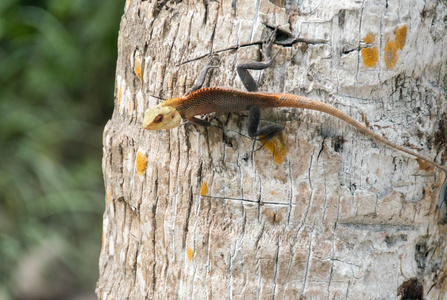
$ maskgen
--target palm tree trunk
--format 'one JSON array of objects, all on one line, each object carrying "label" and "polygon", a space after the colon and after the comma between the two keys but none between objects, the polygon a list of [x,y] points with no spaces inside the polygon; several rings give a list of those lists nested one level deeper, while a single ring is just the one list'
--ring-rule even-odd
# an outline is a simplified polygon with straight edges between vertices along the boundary
[{"label": "palm tree trunk", "polygon": [[395,299],[399,293],[403,299],[442,299],[446,292],[446,214],[444,173],[423,162],[373,141],[337,119],[320,113],[293,109],[268,109],[261,112],[264,124],[275,122],[285,125],[286,149],[281,149],[279,140],[253,153],[261,145],[247,137],[247,112],[209,116],[213,126],[206,128],[188,124],[172,130],[146,131],[141,128],[144,110],[166,98],[179,97],[187,91],[212,53],[215,66],[206,85],[243,88],[236,74],[236,64],[261,59],[260,46],[274,27],[280,31],[271,53],[277,53],[272,68],[253,72],[261,91],[297,94],[323,101],[342,110],[392,141],[444,163],[446,159],[446,100],[447,38],[445,28],[446,5],[441,1],[417,2],[407,6],[396,0],[378,2],[286,1],[127,1],[121,24],[116,79],[115,110],[105,129],[103,168],[107,194],[97,295],[101,299],[256,299]]}]

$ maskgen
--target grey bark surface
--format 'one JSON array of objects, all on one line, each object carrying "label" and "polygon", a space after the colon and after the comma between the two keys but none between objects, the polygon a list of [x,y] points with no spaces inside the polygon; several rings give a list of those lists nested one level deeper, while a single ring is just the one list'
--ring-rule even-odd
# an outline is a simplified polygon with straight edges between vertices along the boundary
[{"label": "grey bark surface", "polygon": [[[251,72],[259,82],[260,91],[296,94],[330,103],[394,142],[446,163],[446,126],[447,42],[446,29],[447,3],[443,1],[412,1],[410,5],[399,1],[251,1],[130,1],[126,2],[119,35],[114,114],[105,127],[103,169],[107,195],[103,231],[103,247],[99,261],[100,275],[96,291],[100,299],[415,299],[422,295],[425,299],[444,299],[447,291],[446,236],[445,174],[424,163],[375,142],[338,120],[320,113],[293,109],[269,109],[262,112],[263,124],[277,122],[285,126],[287,154],[283,163],[275,165],[271,153],[265,149],[252,153],[260,145],[247,138],[247,112],[211,116],[212,126],[208,128],[188,124],[172,130],[146,131],[141,128],[144,111],[164,99],[181,96],[189,89],[211,53],[218,68],[213,70],[206,85],[243,88],[236,74],[236,64],[261,59],[260,46],[273,27],[279,26],[281,33],[271,52],[277,54],[272,68]],[[404,28],[407,36],[399,40]],[[299,39],[287,39],[288,34]]]}]

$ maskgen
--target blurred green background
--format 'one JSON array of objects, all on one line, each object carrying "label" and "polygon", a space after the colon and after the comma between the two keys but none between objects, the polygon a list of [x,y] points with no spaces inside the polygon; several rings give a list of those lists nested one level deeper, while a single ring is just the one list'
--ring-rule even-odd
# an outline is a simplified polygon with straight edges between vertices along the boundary
[{"label": "blurred green background", "polygon": [[98,260],[101,244],[102,216],[104,209],[104,190],[101,166],[103,127],[112,114],[117,41],[120,20],[125,4],[124,0],[101,1],[97,0],[0,0],[0,299],[95,299],[94,290],[98,274]]}]

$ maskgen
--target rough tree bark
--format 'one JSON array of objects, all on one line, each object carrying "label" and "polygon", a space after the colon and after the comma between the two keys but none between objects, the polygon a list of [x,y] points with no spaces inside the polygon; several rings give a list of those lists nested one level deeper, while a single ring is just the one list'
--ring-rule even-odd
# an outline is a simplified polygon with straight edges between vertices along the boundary
[{"label": "rough tree bark", "polygon": [[152,132],[141,129],[144,110],[163,99],[181,96],[192,84],[211,53],[218,69],[213,70],[207,85],[243,88],[235,69],[237,63],[260,59],[260,44],[272,29],[279,26],[280,33],[271,53],[278,53],[271,69],[254,72],[262,91],[283,92],[307,96],[332,104],[396,143],[415,150],[442,163],[446,161],[446,128],[447,39],[446,35],[447,5],[445,1],[315,1],[250,0],[232,1],[147,1],[127,0],[120,28],[114,114],[105,128],[103,170],[107,195],[97,296],[102,299],[223,299],[294,299],[298,298],[357,299],[415,299],[421,297],[441,300],[446,292],[446,237],[445,174],[425,163],[377,143],[334,118],[319,113],[292,109],[263,110],[263,121],[284,123],[287,148],[285,155],[265,149],[252,153],[258,145],[247,137],[247,112],[211,116],[213,126],[205,129],[188,124],[177,129]]}]

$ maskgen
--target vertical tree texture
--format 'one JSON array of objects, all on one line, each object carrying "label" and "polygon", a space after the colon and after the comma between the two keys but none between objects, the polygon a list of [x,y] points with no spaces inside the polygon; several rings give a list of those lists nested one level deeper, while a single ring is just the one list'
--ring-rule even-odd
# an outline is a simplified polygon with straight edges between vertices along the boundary
[{"label": "vertical tree texture", "polygon": [[269,109],[262,112],[263,123],[277,122],[285,126],[287,151],[283,161],[275,161],[268,148],[252,153],[260,144],[247,138],[247,112],[209,116],[213,124],[209,129],[188,124],[172,130],[148,131],[142,129],[143,112],[163,99],[182,96],[191,85],[212,52],[212,62],[220,67],[213,70],[207,85],[243,88],[236,74],[236,64],[261,59],[260,45],[272,28],[279,26],[278,39],[271,52],[277,54],[272,68],[253,72],[261,91],[291,93],[324,101],[344,111],[390,140],[441,162],[446,162],[447,7],[445,1],[313,1],[254,0],[228,1],[147,1],[127,0],[120,28],[114,114],[105,127],[103,169],[107,194],[97,295],[102,299],[390,299],[444,298],[447,290],[445,174],[427,164],[373,141],[340,121],[321,113],[294,109]]}]

